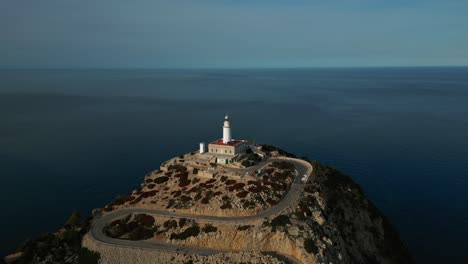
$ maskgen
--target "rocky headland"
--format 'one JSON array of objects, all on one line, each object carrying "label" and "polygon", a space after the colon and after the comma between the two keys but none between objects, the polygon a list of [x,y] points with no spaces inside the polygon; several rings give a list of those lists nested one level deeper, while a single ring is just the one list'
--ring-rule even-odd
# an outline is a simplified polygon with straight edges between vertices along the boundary
[{"label": "rocky headland", "polygon": [[[264,149],[272,162],[267,159],[257,165],[254,172],[241,177],[232,176],[226,167],[219,175],[208,177],[199,174],[198,169],[183,163],[195,154],[190,153],[171,159],[176,161],[165,168],[154,171],[146,176],[140,188],[93,212],[93,217],[83,222],[73,216],[61,230],[27,242],[20,246],[17,251],[3,259],[7,263],[316,263],[415,263],[414,259],[396,231],[385,217],[366,197],[362,189],[349,177],[332,167],[323,165],[316,161],[309,162],[304,160],[294,162],[296,156],[266,144]],[[296,180],[301,176],[293,164],[306,163],[314,169],[306,182]],[[277,206],[284,208],[275,212]],[[118,217],[119,212],[128,212]],[[101,232],[106,240],[100,239]],[[97,228],[102,221],[103,228]],[[291,191],[298,191],[291,196]]]}]

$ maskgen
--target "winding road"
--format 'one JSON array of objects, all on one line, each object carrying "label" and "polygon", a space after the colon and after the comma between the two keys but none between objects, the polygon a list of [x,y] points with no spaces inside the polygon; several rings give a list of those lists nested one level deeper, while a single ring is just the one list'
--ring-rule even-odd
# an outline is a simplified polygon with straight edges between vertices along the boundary
[{"label": "winding road", "polygon": [[[107,223],[134,213],[143,213],[158,216],[194,219],[213,223],[236,224],[240,224],[249,221],[263,220],[265,218],[274,217],[296,202],[302,190],[303,184],[301,181],[303,174],[312,174],[312,166],[307,162],[302,160],[289,158],[271,158],[265,163],[245,169],[238,169],[245,171],[253,171],[270,163],[276,161],[282,161],[286,160],[294,165],[297,172],[294,180],[289,190],[280,202],[276,205],[255,215],[243,216],[230,216],[226,217],[188,214],[166,210],[156,210],[139,208],[121,209],[93,219],[92,226],[89,233],[91,238],[100,243],[116,246],[135,248],[142,248],[177,253],[205,255],[210,255],[227,252],[233,252],[233,250],[225,250],[169,244],[162,241],[135,241],[110,238],[103,233],[103,229]],[[285,255],[277,252],[263,252],[265,253],[287,261],[291,263],[302,263],[294,257]]]}]

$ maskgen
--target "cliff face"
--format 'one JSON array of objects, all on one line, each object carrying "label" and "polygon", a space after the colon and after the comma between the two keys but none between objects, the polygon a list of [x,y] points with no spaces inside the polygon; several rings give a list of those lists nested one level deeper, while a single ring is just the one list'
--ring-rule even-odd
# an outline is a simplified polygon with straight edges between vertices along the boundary
[{"label": "cliff face", "polygon": [[[298,202],[293,204],[279,215],[239,225],[213,223],[216,228],[211,232],[203,232],[191,237],[174,239],[174,233],[182,233],[188,226],[182,227],[179,219],[179,227],[165,228],[163,222],[168,219],[156,219],[155,223],[159,228],[154,237],[149,239],[163,240],[167,243],[196,246],[224,250],[238,250],[244,253],[232,253],[229,258],[213,255],[209,261],[213,263],[226,263],[227,259],[232,263],[240,263],[240,257],[249,255],[254,263],[265,262],[263,257],[256,258],[260,251],[267,252],[275,252],[292,257],[303,263],[383,263],[387,264],[414,263],[412,256],[394,229],[383,215],[366,197],[361,188],[347,176],[332,167],[323,166],[318,161],[313,161],[312,183],[306,184]],[[100,255],[80,249],[80,243],[82,236],[88,229],[86,225],[48,235],[47,239],[41,238],[28,242],[27,246],[20,247],[19,252],[6,259],[6,263],[63,263],[66,259],[72,263],[79,263],[80,259],[91,258],[93,263],[97,263]],[[208,259],[174,253],[170,254],[153,250],[139,250],[101,244],[97,241],[89,238],[84,240],[82,245],[101,254],[100,263],[123,263],[132,263],[134,257],[144,252],[144,263],[150,263],[148,255],[160,259],[167,258],[167,263],[173,262],[184,263],[188,261],[195,263],[205,263]],[[61,254],[60,248],[71,248],[74,244],[73,249]],[[243,251],[257,251],[250,255]],[[211,223],[197,223],[203,226]],[[167,202],[161,198],[160,202]]]},{"label": "cliff face", "polygon": [[400,239],[398,234],[385,217],[366,197],[361,188],[347,176],[332,167],[324,166],[315,161],[313,161],[315,181],[305,189],[305,198],[299,205],[299,211],[314,215],[321,215],[322,220],[304,220],[311,227],[317,238],[327,237],[331,243],[323,243],[316,239],[314,244],[318,254],[318,262],[340,261],[344,263],[411,263],[415,262],[408,249]]},{"label": "cliff face", "polygon": [[303,263],[386,263],[391,264],[414,263],[412,256],[394,229],[383,215],[365,196],[361,188],[348,177],[331,167],[324,166],[316,161],[312,162],[314,169],[314,182],[306,186],[299,203],[275,218],[265,220],[262,224],[253,224],[244,229],[240,228],[218,226],[218,233],[202,234],[197,237],[192,237],[184,241],[166,241],[170,243],[220,249],[267,251],[272,251],[291,256]]}]

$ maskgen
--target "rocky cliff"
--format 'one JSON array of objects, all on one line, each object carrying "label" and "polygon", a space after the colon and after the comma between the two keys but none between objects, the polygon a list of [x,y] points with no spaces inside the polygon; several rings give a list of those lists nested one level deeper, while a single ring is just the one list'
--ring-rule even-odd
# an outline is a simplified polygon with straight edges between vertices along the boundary
[{"label": "rocky cliff", "polygon": [[407,247],[401,240],[398,234],[386,218],[366,197],[362,189],[349,177],[332,167],[324,166],[317,161],[313,161],[315,181],[305,188],[304,197],[294,213],[298,219],[302,219],[313,230],[313,238],[305,243],[305,249],[316,253],[318,262],[351,263],[411,263],[415,262]]},{"label": "rocky cliff", "polygon": [[204,234],[181,241],[168,240],[167,243],[213,248],[223,250],[229,249],[244,251],[251,250],[265,252],[276,252],[293,257],[303,263],[415,263],[414,259],[405,245],[400,239],[398,234],[385,217],[366,197],[361,188],[350,178],[332,167],[324,166],[313,160],[314,174],[314,182],[306,186],[298,204],[274,218],[265,220],[261,225],[230,226],[216,225],[218,232]]},{"label": "rocky cliff", "polygon": [[[289,208],[272,218],[237,226],[217,224],[213,224],[212,231],[203,232],[203,230],[188,238],[180,239],[180,235],[186,227],[181,227],[180,223],[173,228],[164,228],[163,219],[149,220],[152,232],[143,239],[163,239],[166,243],[213,248],[223,250],[235,250],[240,252],[229,255],[221,254],[210,256],[210,262],[222,263],[226,261],[233,263],[245,262],[246,256],[250,256],[251,263],[268,263],[265,252],[274,252],[292,257],[304,263],[414,263],[412,256],[396,231],[382,213],[368,200],[360,187],[350,178],[334,168],[322,165],[316,161],[312,161],[313,168],[312,183],[306,184],[299,200]],[[88,228],[75,223],[67,225],[65,229],[28,242],[16,252],[3,260],[8,263],[97,263],[100,254],[81,248],[76,242],[81,240]],[[146,259],[168,259],[167,263],[175,261],[179,263],[203,263],[208,258],[188,256],[173,253],[170,257],[161,252],[126,248],[118,248],[111,245],[102,245],[88,237],[84,241],[83,245],[102,254],[99,263],[131,263],[134,256],[142,257],[141,252],[146,252],[152,257]],[[287,152],[282,151],[270,146],[272,150],[290,156]],[[210,223],[192,223],[192,225],[206,225]],[[253,256],[259,256],[257,262]]]}]

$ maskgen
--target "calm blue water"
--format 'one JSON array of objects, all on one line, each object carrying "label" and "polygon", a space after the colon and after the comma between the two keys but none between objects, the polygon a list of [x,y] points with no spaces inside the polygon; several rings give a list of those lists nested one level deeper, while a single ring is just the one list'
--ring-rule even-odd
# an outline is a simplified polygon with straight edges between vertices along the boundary
[{"label": "calm blue water", "polygon": [[468,68],[384,68],[376,69],[251,70],[185,71],[123,70],[100,71],[40,70],[0,71],[0,246],[1,256],[13,250],[21,240],[58,228],[74,209],[86,213],[109,202],[117,195],[127,193],[138,185],[146,173],[157,168],[161,162],[180,153],[196,149],[199,143],[221,137],[223,116],[227,113],[231,115],[234,136],[278,145],[292,152],[333,165],[352,176],[395,225],[420,263],[463,263],[468,257],[468,84]]}]

